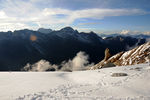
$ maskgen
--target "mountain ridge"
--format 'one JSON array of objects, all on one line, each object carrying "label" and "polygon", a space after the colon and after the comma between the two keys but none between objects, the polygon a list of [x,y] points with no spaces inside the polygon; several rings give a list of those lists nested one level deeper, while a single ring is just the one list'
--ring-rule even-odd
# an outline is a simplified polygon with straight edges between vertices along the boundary
[{"label": "mountain ridge", "polygon": [[[149,62],[148,59],[149,61],[148,57],[150,54],[150,42],[148,42],[140,46],[138,46],[135,48],[131,50],[124,52],[117,53],[116,55],[110,56],[106,61],[105,59],[101,61],[97,64],[90,69],[94,69],[105,68],[105,64],[106,65],[111,63],[115,65],[113,66],[123,66],[132,65],[144,63]],[[109,67],[108,65],[107,67]]]},{"label": "mountain ridge", "polygon": [[22,68],[28,63],[33,64],[41,60],[42,59],[46,60],[52,63],[53,64],[59,64],[63,61],[66,61],[73,58],[78,52],[83,51],[87,54],[88,54],[90,59],[88,60],[91,62],[97,63],[101,60],[103,59],[104,55],[103,53],[106,48],[110,48],[112,54],[115,54],[122,51],[126,51],[127,46],[131,47],[133,46],[139,41],[138,45],[145,43],[146,39],[141,39],[130,37],[120,37],[122,36],[115,37],[111,37],[104,39],[103,39],[93,32],[88,33],[82,32],[77,32],[79,31],[72,29],[74,28],[66,27],[68,28],[64,28],[61,30],[55,31],[55,30],[47,34],[27,29],[19,30],[12,32],[11,31],[7,32],[0,32],[0,61],[0,70],[3,71],[11,70],[18,71]]}]

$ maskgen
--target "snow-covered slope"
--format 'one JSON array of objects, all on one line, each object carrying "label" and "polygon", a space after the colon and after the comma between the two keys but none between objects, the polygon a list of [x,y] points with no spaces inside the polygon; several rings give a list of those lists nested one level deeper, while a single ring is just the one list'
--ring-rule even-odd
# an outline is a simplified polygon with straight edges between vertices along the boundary
[{"label": "snow-covered slope", "polygon": [[126,52],[121,52],[111,57],[107,60],[105,60],[105,59],[100,62],[91,68],[92,69],[96,69],[104,67],[104,65],[109,64],[107,63],[112,63],[116,65],[117,66],[122,66],[131,65],[144,63],[149,62],[148,59],[149,61],[148,57],[150,54],[150,42],[148,42],[144,44],[133,49]]},{"label": "snow-covered slope", "polygon": [[[0,75],[0,100],[150,100],[150,83],[150,66],[147,64],[140,64],[142,65],[127,66],[121,67],[107,68],[96,70],[81,71],[69,72],[1,72]],[[129,76],[115,77],[110,76],[114,73],[125,73]]]},{"label": "snow-covered slope", "polygon": [[120,60],[122,64],[120,65],[130,65],[142,63],[148,62],[148,56],[150,53],[150,42],[146,43],[133,49],[129,51],[124,53],[119,59],[119,62]]}]

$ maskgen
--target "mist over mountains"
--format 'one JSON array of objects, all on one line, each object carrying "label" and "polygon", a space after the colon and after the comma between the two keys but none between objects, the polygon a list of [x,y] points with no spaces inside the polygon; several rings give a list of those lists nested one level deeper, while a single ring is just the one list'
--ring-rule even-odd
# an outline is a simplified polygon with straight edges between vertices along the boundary
[{"label": "mist over mountains", "polygon": [[30,30],[26,29],[22,30],[18,30],[13,32],[10,31],[6,32],[0,32],[0,71],[6,71],[10,70],[15,71],[20,71],[27,63],[32,64],[33,64],[41,60],[45,60],[51,63],[52,64],[60,64],[64,61],[67,61],[74,58],[78,52],[82,51],[89,55],[89,63],[93,63],[91,62],[97,63],[104,58],[104,52],[106,48],[110,49],[112,55],[122,51],[125,51],[131,47],[132,48],[133,46],[140,45],[146,42],[146,38],[142,38],[130,36],[119,36],[121,35],[107,37],[104,39],[99,36],[95,33],[93,32],[87,33],[83,32],[79,32],[70,27],[66,27],[62,29],[57,31],[49,29],[44,29],[42,28],[37,31]]}]

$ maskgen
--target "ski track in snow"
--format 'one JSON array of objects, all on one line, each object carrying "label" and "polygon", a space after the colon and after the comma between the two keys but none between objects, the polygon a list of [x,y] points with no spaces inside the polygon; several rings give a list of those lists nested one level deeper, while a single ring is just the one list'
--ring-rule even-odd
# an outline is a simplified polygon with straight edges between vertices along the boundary
[{"label": "ski track in snow", "polygon": [[[54,72],[52,76],[57,78],[55,81],[55,78],[50,82],[52,82],[47,88],[47,90],[37,90],[40,92],[35,92],[33,91],[29,93],[25,93],[24,95],[20,95],[16,97],[10,99],[17,100],[150,100],[150,83],[149,85],[150,79],[150,66],[147,65],[149,64],[143,64],[139,65],[131,66],[124,67],[126,66],[121,67],[107,68],[96,70],[85,71],[65,72]],[[128,76],[118,77],[111,77],[112,73],[116,73],[117,72],[123,72],[128,74]],[[52,72],[49,73],[48,71],[47,75],[51,76]],[[56,86],[52,84],[53,82],[57,84]],[[1,88],[0,87],[0,92],[2,92]],[[58,80],[59,84],[56,82]],[[2,97],[4,98],[3,100],[6,98]],[[1,94],[0,97],[1,99]]]}]

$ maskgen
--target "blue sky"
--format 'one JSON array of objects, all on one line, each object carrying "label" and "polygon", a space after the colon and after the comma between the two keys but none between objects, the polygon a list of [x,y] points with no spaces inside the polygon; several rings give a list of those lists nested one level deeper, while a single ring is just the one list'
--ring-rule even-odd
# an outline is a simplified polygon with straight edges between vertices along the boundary
[{"label": "blue sky", "polygon": [[55,29],[60,29],[66,26],[70,26],[81,31],[93,31],[97,33],[123,33],[123,34],[130,33],[137,33],[141,32],[143,33],[150,34],[150,0],[0,0],[0,31],[16,30],[26,28],[37,30],[40,27]]}]

